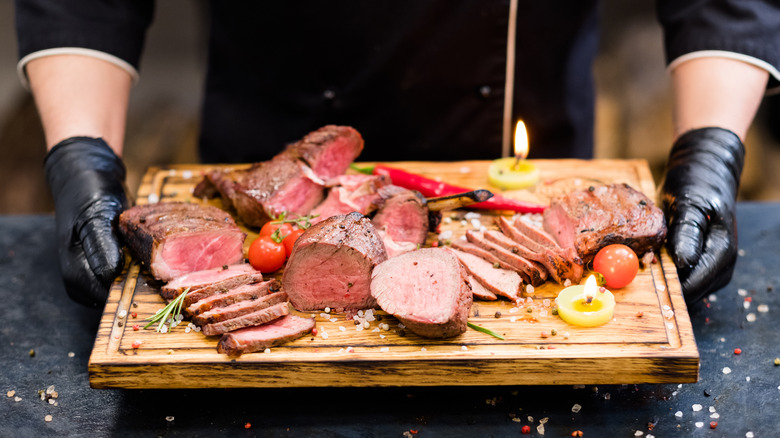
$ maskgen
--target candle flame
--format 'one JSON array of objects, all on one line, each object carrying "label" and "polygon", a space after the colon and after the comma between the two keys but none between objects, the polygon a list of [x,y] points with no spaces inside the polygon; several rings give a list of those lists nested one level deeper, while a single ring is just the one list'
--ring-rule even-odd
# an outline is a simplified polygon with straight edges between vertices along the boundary
[{"label": "candle flame", "polygon": [[598,285],[596,279],[594,275],[590,275],[587,279],[583,289],[583,298],[586,303],[590,304],[595,297],[598,289]]},{"label": "candle flame", "polygon": [[527,132],[524,122],[521,120],[519,120],[516,125],[514,141],[514,149],[515,155],[518,160],[524,159],[528,156],[529,150],[529,144]]}]

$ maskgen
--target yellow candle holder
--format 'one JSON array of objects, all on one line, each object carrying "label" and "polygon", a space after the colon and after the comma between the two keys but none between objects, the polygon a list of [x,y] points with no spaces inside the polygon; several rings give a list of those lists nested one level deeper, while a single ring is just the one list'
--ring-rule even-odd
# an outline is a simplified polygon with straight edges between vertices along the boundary
[{"label": "yellow candle holder", "polygon": [[575,285],[566,288],[560,292],[556,299],[558,314],[563,320],[570,324],[585,327],[593,327],[600,326],[607,323],[613,318],[615,303],[614,295],[609,290],[597,291],[589,304],[585,299],[584,294],[585,285]]},{"label": "yellow candle holder", "polygon": [[488,180],[490,184],[504,190],[526,188],[537,184],[540,178],[540,173],[536,166],[525,160],[518,160],[515,158],[510,157],[494,160],[490,165],[488,171]]}]

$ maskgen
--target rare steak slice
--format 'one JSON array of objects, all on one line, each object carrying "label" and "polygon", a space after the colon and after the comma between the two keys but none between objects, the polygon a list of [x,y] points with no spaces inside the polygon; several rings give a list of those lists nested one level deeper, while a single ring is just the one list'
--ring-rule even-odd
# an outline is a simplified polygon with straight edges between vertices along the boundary
[{"label": "rare steak slice", "polygon": [[505,297],[513,301],[520,300],[520,290],[522,283],[521,277],[516,271],[499,268],[480,257],[456,249],[450,248],[449,250],[455,255],[464,266],[469,273],[473,277],[490,291],[497,295]]},{"label": "rare steak slice", "polygon": [[163,298],[169,301],[174,299],[187,289],[189,291],[182,306],[185,308],[211,295],[222,293],[242,285],[259,282],[263,280],[261,272],[255,270],[248,264],[245,263],[218,268],[194,272],[177,278],[162,287],[160,292]]},{"label": "rare steak slice", "polygon": [[206,325],[202,327],[203,334],[207,336],[212,336],[222,334],[239,329],[264,324],[282,317],[289,314],[289,307],[286,301],[253,312],[222,321]]},{"label": "rare steak slice", "polygon": [[276,279],[272,279],[267,281],[250,284],[245,284],[229,290],[225,292],[212,295],[202,299],[194,303],[185,309],[185,316],[194,316],[215,308],[225,307],[241,301],[250,300],[254,300],[269,294],[280,291],[281,283]]},{"label": "rare steak slice", "polygon": [[328,307],[337,310],[357,310],[375,307],[376,303],[370,294],[371,272],[374,266],[387,259],[387,254],[383,245],[369,219],[354,212],[349,214],[334,216],[314,225],[303,233],[297,240],[284,270],[282,281],[283,289],[287,293],[294,308],[302,311],[319,310]]},{"label": "rare steak slice", "polygon": [[287,293],[282,292],[265,295],[265,296],[256,299],[240,301],[225,307],[214,308],[193,317],[192,322],[200,326],[217,323],[252,313],[272,306],[273,305],[288,301]]},{"label": "rare steak slice", "polygon": [[543,283],[546,279],[548,274],[542,265],[527,259],[520,254],[487,239],[485,232],[468,230],[466,236],[469,242],[481,247],[497,257],[499,259],[506,263],[513,269],[519,272],[532,286],[537,286]]},{"label": "rare steak slice", "polygon": [[305,162],[319,179],[326,181],[344,173],[352,162],[360,155],[364,146],[363,138],[357,130],[348,126],[326,125],[306,135],[298,142],[288,145],[284,152],[300,159]]},{"label": "rare steak slice", "polygon": [[663,213],[648,197],[626,184],[612,184],[604,186],[592,187],[553,199],[543,215],[544,230],[553,235],[562,248],[573,247],[585,262],[589,262],[602,247],[610,244],[619,243],[631,247],[639,256],[659,248],[666,237],[666,226]]},{"label": "rare steak slice", "polygon": [[485,286],[476,279],[473,275],[468,275],[468,281],[470,286],[472,290],[473,298],[488,301],[493,301],[498,299],[497,295],[492,292]]},{"label": "rare steak slice", "polygon": [[248,169],[226,171],[215,171],[208,173],[207,177],[221,193],[223,201],[234,208],[243,222],[250,226],[260,227],[272,217],[285,212],[289,215],[305,215],[324,198],[324,182],[316,177],[304,163],[289,154],[281,153],[271,160],[254,164]]},{"label": "rare steak slice", "polygon": [[389,178],[383,175],[369,175],[358,174],[354,175],[340,175],[328,182],[329,190],[326,199],[309,213],[315,217],[311,219],[312,223],[319,222],[329,217],[342,214],[346,214],[354,211],[366,215],[373,212],[376,207],[376,202],[380,199],[379,188],[389,184]]},{"label": "rare steak slice", "polygon": [[147,267],[152,276],[164,282],[191,272],[238,263],[243,259],[243,245],[246,234],[240,230],[228,213],[216,207],[195,203],[172,202],[140,205],[132,207],[121,214],[119,220],[119,228],[121,236],[133,255]]},{"label": "rare steak slice", "polygon": [[372,275],[371,293],[383,310],[399,319],[408,329],[420,336],[432,338],[443,338],[456,336],[466,331],[467,321],[473,298],[467,271],[453,254],[443,248],[423,248],[393,257],[376,266]]},{"label": "rare steak slice", "polygon": [[380,199],[377,203],[378,210],[372,219],[373,224],[387,242],[388,256],[392,257],[400,253],[417,248],[425,243],[429,227],[429,215],[425,199],[419,192],[392,185],[379,188]]},{"label": "rare steak slice", "polygon": [[239,356],[244,353],[250,353],[260,351],[295,340],[312,331],[315,326],[315,320],[311,318],[305,318],[289,314],[274,321],[262,325],[240,329],[224,334],[218,344],[217,348],[218,352],[232,356]]}]

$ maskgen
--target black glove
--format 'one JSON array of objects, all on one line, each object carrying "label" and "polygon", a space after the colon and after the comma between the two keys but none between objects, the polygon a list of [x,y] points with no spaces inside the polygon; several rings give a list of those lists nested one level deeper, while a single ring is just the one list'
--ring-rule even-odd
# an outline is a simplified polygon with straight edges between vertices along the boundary
[{"label": "black glove", "polygon": [[123,249],[114,228],[119,215],[126,207],[128,202],[124,186],[125,168],[121,160],[102,139],[83,137],[74,137],[63,141],[50,150],[44,161],[46,177],[55,202],[57,239],[60,267],[67,292],[72,299],[88,306],[99,307],[105,303],[111,282],[120,274],[124,263]]},{"label": "black glove", "polygon": [[737,258],[737,241],[735,207],[740,177],[744,161],[745,149],[738,136],[732,132],[724,129],[711,127],[689,131],[680,137],[672,147],[661,192],[663,207],[668,222],[667,247],[677,268],[686,302],[690,304],[723,287],[730,281]]}]

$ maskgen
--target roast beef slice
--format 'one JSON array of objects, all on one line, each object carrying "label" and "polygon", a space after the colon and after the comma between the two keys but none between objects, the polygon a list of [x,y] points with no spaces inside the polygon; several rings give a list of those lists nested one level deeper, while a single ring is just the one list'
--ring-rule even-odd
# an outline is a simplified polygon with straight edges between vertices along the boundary
[{"label": "roast beef slice", "polygon": [[371,293],[383,310],[399,319],[408,329],[420,336],[432,338],[443,338],[457,336],[467,330],[467,321],[473,298],[471,288],[468,283],[468,274],[463,266],[452,253],[440,248],[423,248],[391,258],[376,266],[372,275]]},{"label": "roast beef slice", "polygon": [[133,255],[147,267],[152,276],[164,282],[188,273],[237,263],[243,259],[243,244],[246,236],[235,223],[229,214],[213,206],[194,203],[172,202],[140,205],[132,207],[121,214],[119,220],[119,228],[121,236]]},{"label": "roast beef slice", "polygon": [[293,307],[300,311],[320,310],[326,307],[338,310],[356,310],[373,308],[376,304],[370,293],[371,272],[375,265],[387,259],[386,251],[369,219],[357,213],[350,214],[334,216],[314,225],[303,233],[296,242],[284,271],[282,281],[284,291],[288,293]]}]

